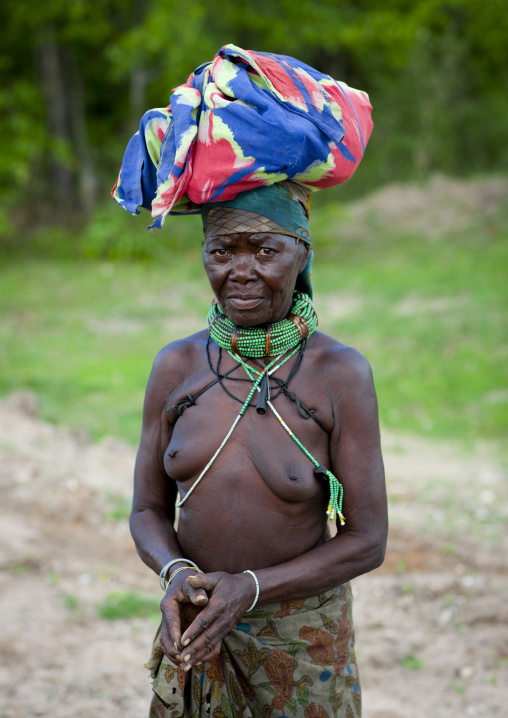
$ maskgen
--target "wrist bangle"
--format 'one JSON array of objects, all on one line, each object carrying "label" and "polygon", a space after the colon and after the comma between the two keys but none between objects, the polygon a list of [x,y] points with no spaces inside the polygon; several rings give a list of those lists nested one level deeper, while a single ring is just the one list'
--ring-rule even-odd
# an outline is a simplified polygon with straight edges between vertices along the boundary
[{"label": "wrist bangle", "polygon": [[185,558],[178,558],[170,561],[164,565],[160,572],[159,576],[161,589],[165,592],[167,587],[167,575],[170,568],[174,565],[178,563],[186,563],[193,567],[198,573],[200,570],[196,564],[192,561]]},{"label": "wrist bangle", "polygon": [[197,572],[197,573],[201,573],[203,572],[199,569],[195,569],[191,566],[185,566],[177,569],[171,574],[169,578],[166,582],[165,588],[167,591],[167,589],[176,575],[183,570],[193,570]]},{"label": "wrist bangle", "polygon": [[258,600],[260,591],[259,582],[256,576],[253,571],[249,570],[246,570],[242,573],[247,573],[251,575],[253,578],[255,582],[256,588],[256,592],[254,600],[252,604],[248,610],[245,612],[248,613],[253,610],[254,606],[255,607]]}]

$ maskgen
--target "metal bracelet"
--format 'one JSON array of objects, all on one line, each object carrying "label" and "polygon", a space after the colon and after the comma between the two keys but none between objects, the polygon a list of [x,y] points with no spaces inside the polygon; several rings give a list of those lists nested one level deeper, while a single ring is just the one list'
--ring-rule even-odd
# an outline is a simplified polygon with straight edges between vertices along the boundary
[{"label": "metal bracelet", "polygon": [[161,588],[165,593],[167,586],[167,575],[170,568],[174,565],[178,563],[186,563],[193,567],[198,573],[200,570],[194,562],[189,560],[185,558],[178,558],[170,561],[166,564],[162,568],[159,575]]},{"label": "metal bracelet", "polygon": [[[165,589],[167,590],[168,586],[169,586],[176,575],[183,570],[196,570],[191,566],[184,566],[186,567],[181,567],[177,569],[171,574],[169,578],[166,582]],[[197,568],[197,573],[202,573],[202,571],[198,569]]]},{"label": "metal bracelet", "polygon": [[253,578],[255,582],[256,588],[256,592],[254,600],[252,604],[248,610],[245,612],[248,613],[253,610],[254,606],[255,607],[258,600],[260,591],[259,582],[254,572],[250,570],[246,570],[242,573],[247,573],[251,575]]}]

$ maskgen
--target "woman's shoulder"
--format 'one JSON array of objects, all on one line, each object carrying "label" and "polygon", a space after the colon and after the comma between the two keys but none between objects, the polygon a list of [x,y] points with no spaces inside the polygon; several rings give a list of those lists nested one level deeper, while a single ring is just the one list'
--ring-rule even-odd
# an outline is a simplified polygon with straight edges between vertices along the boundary
[{"label": "woman's shoulder", "polygon": [[345,344],[322,332],[316,331],[309,342],[309,348],[312,359],[320,371],[324,372],[329,376],[340,376],[342,382],[345,378],[355,381],[365,381],[372,382],[372,372],[370,364],[366,357],[357,349]]},{"label": "woman's shoulder", "polygon": [[202,362],[207,342],[209,335],[208,330],[204,329],[196,333],[187,337],[175,340],[166,345],[159,351],[155,357],[153,365],[152,373],[158,375],[170,373],[176,379],[182,380],[195,370],[196,362]]}]

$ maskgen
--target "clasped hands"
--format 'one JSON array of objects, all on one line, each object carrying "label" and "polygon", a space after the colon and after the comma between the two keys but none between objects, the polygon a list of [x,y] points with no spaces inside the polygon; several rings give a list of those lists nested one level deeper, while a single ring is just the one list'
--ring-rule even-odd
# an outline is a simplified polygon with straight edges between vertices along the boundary
[{"label": "clasped hands", "polygon": [[164,654],[177,666],[187,671],[195,665],[210,661],[219,654],[222,640],[245,613],[253,601],[256,591],[255,583],[248,574],[230,574],[223,572],[204,574],[197,574],[190,568],[179,573],[167,588],[167,592],[160,605],[162,614],[161,642]]}]

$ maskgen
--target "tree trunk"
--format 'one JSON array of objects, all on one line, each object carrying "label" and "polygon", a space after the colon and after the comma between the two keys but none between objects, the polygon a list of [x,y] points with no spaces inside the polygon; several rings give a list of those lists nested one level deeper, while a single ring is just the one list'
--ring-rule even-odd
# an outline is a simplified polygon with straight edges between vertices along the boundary
[{"label": "tree trunk", "polygon": [[62,62],[61,49],[55,38],[54,32],[49,28],[45,28],[41,33],[41,40],[39,47],[40,70],[43,94],[46,106],[48,127],[50,136],[54,143],[50,158],[50,173],[51,199],[60,211],[70,211],[74,209],[75,199],[73,173],[68,160],[64,161],[62,155],[68,154],[71,146],[71,135],[66,86]]},{"label": "tree trunk", "polygon": [[[130,120],[133,128],[137,129],[141,117],[147,109],[146,104],[146,97],[148,84],[153,77],[153,73],[142,66],[134,66],[131,70],[130,75],[129,98]],[[132,7],[132,14],[131,18],[132,26],[136,27],[142,24],[148,9],[148,4],[147,0],[137,0]]]},{"label": "tree trunk", "polygon": [[84,89],[80,74],[71,48],[66,48],[66,54],[68,58],[67,66],[69,71],[70,86],[67,98],[69,109],[70,122],[75,155],[78,161],[77,168],[77,187],[79,206],[86,214],[90,214],[95,204],[97,189],[97,179],[94,171],[92,158],[89,145],[86,119]]},{"label": "tree trunk", "polygon": [[146,100],[147,86],[149,81],[150,73],[141,67],[133,67],[130,74],[130,87],[129,98],[131,123],[136,130],[141,117],[147,109],[146,104]]}]

